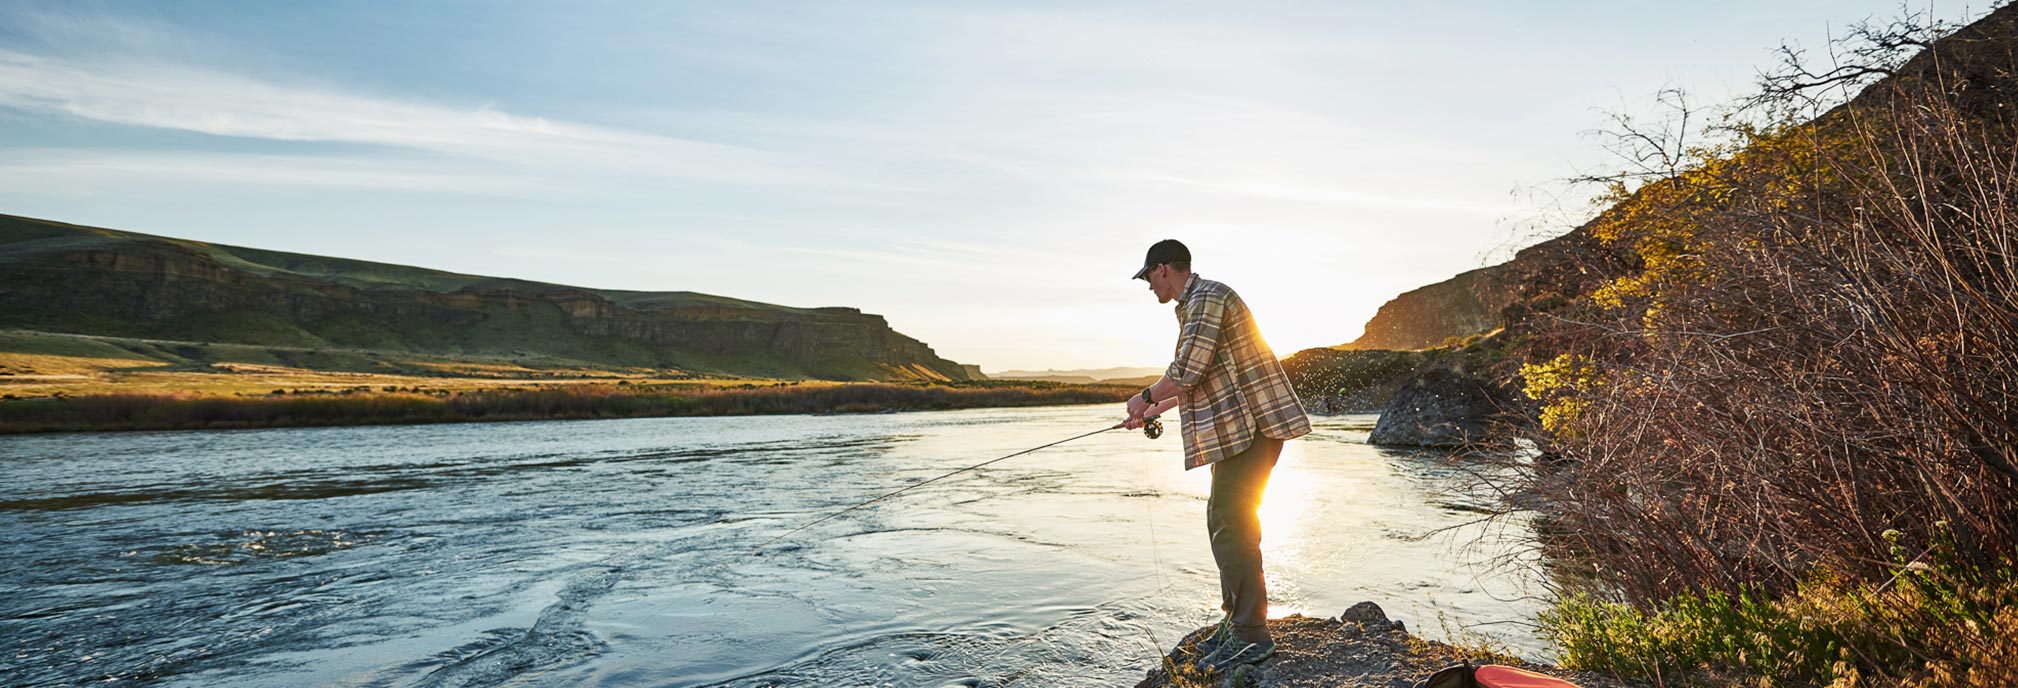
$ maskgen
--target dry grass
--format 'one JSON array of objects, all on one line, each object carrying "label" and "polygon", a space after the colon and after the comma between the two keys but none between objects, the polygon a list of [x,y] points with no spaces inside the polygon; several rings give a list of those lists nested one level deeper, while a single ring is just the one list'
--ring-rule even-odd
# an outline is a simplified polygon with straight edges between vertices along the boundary
[{"label": "dry grass", "polygon": [[1118,402],[1135,392],[1135,388],[1027,383],[779,383],[726,386],[714,383],[631,384],[627,381],[619,384],[584,384],[452,390],[440,387],[356,387],[340,390],[282,390],[256,395],[226,396],[185,392],[164,394],[118,393],[0,401],[0,433],[112,430],[224,428],[682,416],[845,413]]},{"label": "dry grass", "polygon": [[507,384],[515,386],[546,386],[627,382],[634,384],[678,384],[707,387],[773,383],[778,380],[743,378],[697,378],[679,371],[530,365],[519,362],[476,358],[461,360],[409,355],[374,353],[386,363],[365,359],[340,361],[366,364],[361,369],[291,366],[279,359],[310,354],[310,349],[132,339],[10,330],[0,332],[0,394],[21,398],[118,394],[176,394],[231,395],[264,394],[274,389],[339,391],[359,387],[421,387],[470,391]]},{"label": "dry grass", "polygon": [[[35,368],[39,373],[0,377],[0,392],[19,398],[121,394],[192,394],[232,396],[267,393],[275,389],[338,392],[353,388],[415,387],[468,391],[502,387],[560,387],[580,385],[608,385],[623,381],[635,385],[675,385],[704,388],[776,383],[780,380],[754,379],[619,377],[593,371],[566,372],[567,377],[512,378],[435,376],[334,372],[287,367],[244,364],[217,364],[206,370],[196,371],[157,367],[110,372],[80,367],[63,374],[40,374],[44,370],[63,370],[55,366]],[[93,364],[69,359],[65,363]],[[803,382],[809,385],[841,383]]]},{"label": "dry grass", "polygon": [[1121,401],[1138,387],[1003,381],[919,383],[851,383],[696,377],[677,370],[589,368],[540,359],[448,358],[374,351],[269,347],[0,330],[0,432],[259,427],[625,417],[859,412],[1064,404]]}]

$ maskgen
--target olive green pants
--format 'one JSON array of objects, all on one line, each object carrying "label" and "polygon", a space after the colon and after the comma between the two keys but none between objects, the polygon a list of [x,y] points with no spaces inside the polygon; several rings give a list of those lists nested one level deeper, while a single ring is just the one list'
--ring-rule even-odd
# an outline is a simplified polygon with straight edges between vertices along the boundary
[{"label": "olive green pants", "polygon": [[1261,528],[1258,513],[1269,477],[1283,449],[1284,441],[1257,436],[1248,448],[1231,457],[1211,464],[1212,481],[1206,516],[1209,538],[1222,587],[1222,607],[1231,623],[1244,639],[1254,641],[1266,639],[1267,597],[1260,550]]}]

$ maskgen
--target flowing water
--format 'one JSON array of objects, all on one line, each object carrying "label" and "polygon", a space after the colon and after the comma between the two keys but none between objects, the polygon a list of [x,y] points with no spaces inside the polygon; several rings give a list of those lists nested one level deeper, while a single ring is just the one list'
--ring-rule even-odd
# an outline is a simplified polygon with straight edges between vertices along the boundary
[{"label": "flowing water", "polygon": [[[606,686],[1031,686],[1132,684],[1180,634],[1218,618],[1218,589],[1202,522],[1208,470],[1182,471],[1177,427],[1159,441],[1117,430],[995,464],[832,519],[752,555],[751,546],[845,506],[944,472],[1111,424],[1119,405],[867,415],[700,418],[0,437],[0,684],[12,685],[397,686],[589,685]],[[1462,468],[1437,454],[1384,451],[1364,444],[1373,416],[1319,417],[1314,434],[1287,445],[1263,508],[1265,554],[1274,614],[1335,615],[1358,600],[1376,600],[1425,636],[1476,623],[1529,620],[1536,608],[1506,567],[1487,568],[1526,527],[1506,520],[1482,526]],[[1473,626],[1534,655],[1543,650],[1516,623]]]}]

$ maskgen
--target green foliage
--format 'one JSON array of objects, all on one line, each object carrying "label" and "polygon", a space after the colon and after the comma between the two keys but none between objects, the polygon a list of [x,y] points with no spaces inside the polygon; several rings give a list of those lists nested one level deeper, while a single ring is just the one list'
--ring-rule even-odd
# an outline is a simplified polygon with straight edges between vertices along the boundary
[{"label": "green foliage", "polygon": [[1734,596],[1715,591],[1677,596],[1650,610],[1576,594],[1563,598],[1540,619],[1560,649],[1563,666],[1678,683],[1721,683],[1735,675],[1762,686],[1857,686],[1879,680],[1917,687],[1990,685],[1995,677],[2011,678],[2018,667],[2018,580],[2010,560],[1986,568],[1963,563],[1947,524],[1936,523],[1937,543],[1920,557],[1909,556],[1892,530],[1892,576],[1879,582],[1854,582],[1826,572],[1818,573],[1791,594],[1775,597],[1751,588]]}]

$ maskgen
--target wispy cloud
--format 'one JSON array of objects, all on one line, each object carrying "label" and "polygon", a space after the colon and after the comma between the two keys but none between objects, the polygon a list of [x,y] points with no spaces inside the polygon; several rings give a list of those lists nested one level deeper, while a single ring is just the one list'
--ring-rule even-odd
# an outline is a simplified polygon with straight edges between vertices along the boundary
[{"label": "wispy cloud", "polygon": [[509,113],[484,105],[457,107],[356,94],[335,89],[282,84],[207,69],[127,61],[87,62],[0,49],[0,107],[123,125],[188,131],[221,136],[288,141],[364,144],[436,153],[561,172],[621,173],[739,184],[858,188],[881,187],[865,179],[795,155],[739,146],[634,132]]},{"label": "wispy cloud", "polygon": [[1348,188],[1315,186],[1290,180],[1263,181],[1232,178],[1196,178],[1159,174],[1122,174],[1111,177],[1117,180],[1153,184],[1213,193],[1282,200],[1314,202],[1349,206],[1390,208],[1491,217],[1501,217],[1523,210],[1511,202],[1496,204],[1431,197],[1379,194],[1355,191]]},{"label": "wispy cloud", "polygon": [[365,190],[411,193],[445,193],[501,196],[537,192],[557,192],[534,177],[478,173],[441,161],[366,159],[336,156],[213,153],[197,151],[103,151],[60,149],[12,149],[0,163],[0,185],[19,193],[40,193],[48,195],[93,195],[109,186],[128,185],[160,188],[181,185],[225,184],[237,187],[263,187],[267,186]]}]

